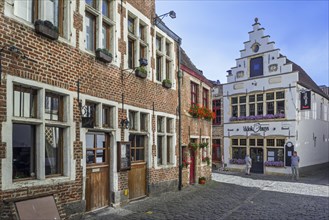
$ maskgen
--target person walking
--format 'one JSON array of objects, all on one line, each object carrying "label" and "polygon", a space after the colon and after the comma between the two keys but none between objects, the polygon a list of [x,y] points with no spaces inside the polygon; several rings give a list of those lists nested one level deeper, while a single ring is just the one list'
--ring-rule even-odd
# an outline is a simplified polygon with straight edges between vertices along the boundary
[{"label": "person walking", "polygon": [[246,174],[246,175],[250,175],[250,171],[252,164],[252,160],[248,154],[247,154],[245,158],[246,168],[246,172],[245,170]]},{"label": "person walking", "polygon": [[294,180],[298,181],[299,179],[299,165],[300,159],[298,155],[297,156],[297,151],[294,151],[292,156],[291,158],[291,162],[292,176],[292,180]]}]

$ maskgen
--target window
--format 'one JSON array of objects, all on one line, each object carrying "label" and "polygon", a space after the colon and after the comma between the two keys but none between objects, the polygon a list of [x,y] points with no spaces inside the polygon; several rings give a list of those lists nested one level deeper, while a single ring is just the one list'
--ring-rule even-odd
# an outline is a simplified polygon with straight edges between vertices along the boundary
[{"label": "window", "polygon": [[134,134],[130,134],[129,136],[129,140],[131,143],[131,161],[133,162],[137,162],[144,161],[145,159],[145,152],[146,136],[144,135]]},{"label": "window", "polygon": [[285,92],[283,91],[279,91],[281,92],[276,92],[276,114],[285,114]]},{"label": "window", "polygon": [[173,144],[174,136],[174,119],[165,117],[163,116],[157,116],[157,164],[160,165],[166,165],[173,164],[174,162],[174,142]]},{"label": "window", "polygon": [[100,125],[97,122],[98,112],[96,110],[97,104],[89,101],[86,101],[85,107],[84,111],[85,111],[84,117],[88,117],[92,119],[92,122],[91,126],[94,127]]},{"label": "window", "polygon": [[284,150],[283,148],[279,149],[272,148],[268,148],[267,151],[267,161],[280,161],[284,162]]},{"label": "window", "polygon": [[267,93],[266,96],[266,109],[267,113],[265,114],[274,114],[274,94],[273,92],[271,93]]},{"label": "window", "polygon": [[246,96],[240,96],[239,98],[239,102],[240,116],[246,116]]},{"label": "window", "polygon": [[262,76],[263,74],[263,57],[255,57],[257,58],[252,58],[250,61],[250,77]]},{"label": "window", "polygon": [[114,107],[105,105],[103,105],[102,110],[102,123],[103,127],[108,128],[114,128]]},{"label": "window", "polygon": [[95,47],[96,41],[96,30],[95,32],[96,21],[95,16],[89,13],[86,13],[86,45],[86,49],[90,51],[94,51],[96,46]]},{"label": "window", "polygon": [[[85,9],[85,30],[86,34],[85,39],[85,49],[89,51],[94,52],[98,48],[105,48],[113,54],[114,50],[113,45],[114,44],[113,33],[115,23],[113,19],[113,6],[112,8],[113,0],[103,0],[99,1],[93,0],[86,0]],[[101,24],[101,28],[98,28],[98,24]]]},{"label": "window", "polygon": [[[70,110],[64,107],[69,106],[67,102],[69,99],[64,96],[42,88],[34,89],[28,86],[22,85],[13,85],[13,110],[12,114],[16,117],[12,127],[12,158],[12,174],[13,181],[20,181],[34,179],[44,180],[46,178],[50,178],[63,175],[65,170],[67,171],[70,158],[69,154],[70,150],[66,143],[70,137],[68,135],[69,123],[65,119]],[[32,117],[36,118],[32,121],[25,119]],[[44,100],[39,103],[35,100]],[[41,117],[37,118],[37,112]]]},{"label": "window", "polygon": [[128,68],[133,69],[138,66],[138,62],[141,58],[146,59],[148,59],[148,49],[147,34],[148,26],[140,19],[131,13],[129,12],[128,18],[127,20],[128,24],[127,29],[128,27]]},{"label": "window", "polygon": [[232,113],[232,117],[238,117],[238,98],[236,97],[232,97],[231,99]]},{"label": "window", "polygon": [[249,115],[251,116],[255,116],[255,95],[250,95],[249,98]]},{"label": "window", "polygon": [[213,125],[220,125],[221,123],[221,100],[213,100],[213,112],[214,112],[216,116],[214,120],[213,118]]},{"label": "window", "polygon": [[215,161],[221,161],[221,147],[220,149],[221,140],[219,139],[213,139],[212,142],[213,140],[212,149],[212,160]]},{"label": "window", "polygon": [[202,94],[203,98],[203,106],[207,108],[208,108],[208,95],[209,91],[207,89],[203,88],[203,96]]},{"label": "window", "polygon": [[130,124],[129,129],[132,130],[138,130],[137,119],[137,112],[133,111],[129,111],[129,122]]},{"label": "window", "polygon": [[140,130],[143,131],[147,132],[148,130],[148,114],[144,113],[141,113],[140,116]]},{"label": "window", "polygon": [[26,124],[13,124],[13,144],[12,142],[13,150],[13,170],[12,177],[13,179],[36,178],[36,165],[35,167],[36,159],[36,141],[35,126]]},{"label": "window", "polygon": [[87,133],[86,136],[86,161],[87,165],[96,164],[103,164],[108,162],[108,157],[107,159],[108,152],[108,148],[107,143],[109,143],[108,138],[104,133]]},{"label": "window", "polygon": [[240,159],[244,160],[246,155],[246,147],[232,147],[232,159]]},{"label": "window", "polygon": [[263,115],[263,95],[261,94],[257,94],[257,115]]},{"label": "window", "polygon": [[58,127],[48,126],[45,129],[45,175],[57,175],[55,174],[61,175],[62,173],[62,161],[63,139],[63,129]]},{"label": "window", "polygon": [[257,146],[259,146],[263,147],[264,145],[264,140],[262,139],[257,139]]},{"label": "window", "polygon": [[14,85],[14,95],[13,99],[14,107],[13,115],[19,117],[37,118],[37,90],[19,85]]},{"label": "window", "polygon": [[23,19],[29,22],[34,23],[34,21],[38,19],[51,21],[54,26],[58,28],[60,36],[65,37],[67,36],[66,24],[68,19],[67,20],[67,15],[66,11],[69,5],[67,1],[63,0],[23,0],[25,1],[19,0],[15,0],[13,4],[14,8],[14,15]]},{"label": "window", "polygon": [[161,34],[156,34],[155,40],[156,56],[156,79],[158,82],[162,82],[162,80],[167,79],[171,81],[174,79],[173,74],[173,66],[172,68],[174,58],[172,46],[173,43],[169,41],[166,37],[159,35]]},{"label": "window", "polygon": [[63,121],[63,96],[58,95],[58,94],[48,92],[46,93],[45,102],[45,119],[51,120],[62,121]]},{"label": "window", "polygon": [[191,83],[191,105],[195,105],[198,104],[198,85],[196,83],[192,82]]},{"label": "window", "polygon": [[162,72],[161,65],[162,67],[161,62],[162,64],[161,60],[161,56],[156,56],[156,80],[161,82],[162,80]]}]

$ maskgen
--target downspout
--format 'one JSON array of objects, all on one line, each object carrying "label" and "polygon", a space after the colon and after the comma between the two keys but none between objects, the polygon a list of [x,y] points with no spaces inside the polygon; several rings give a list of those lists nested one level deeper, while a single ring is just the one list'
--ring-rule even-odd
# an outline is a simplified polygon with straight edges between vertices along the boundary
[{"label": "downspout", "polygon": [[179,177],[178,190],[181,190],[182,188],[182,145],[181,130],[182,124],[181,119],[182,121],[181,114],[181,80],[182,76],[181,67],[181,40],[179,37],[179,43],[178,41],[179,46],[177,50],[178,50],[178,76],[177,74],[178,82],[178,106],[179,124],[179,130],[178,134],[179,144]]}]

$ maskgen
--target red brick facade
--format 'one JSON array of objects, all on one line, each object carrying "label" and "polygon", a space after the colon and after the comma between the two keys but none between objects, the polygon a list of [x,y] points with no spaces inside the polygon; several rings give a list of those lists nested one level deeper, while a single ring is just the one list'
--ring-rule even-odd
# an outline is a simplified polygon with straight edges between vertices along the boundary
[{"label": "red brick facade", "polygon": [[[72,1],[76,8],[73,14],[73,24],[75,35],[75,45],[71,45],[62,40],[52,41],[35,33],[32,27],[4,15],[4,1],[0,1],[0,48],[5,46],[14,45],[32,60],[23,59],[7,50],[2,50],[2,82],[0,88],[0,159],[6,159],[9,151],[13,144],[2,141],[4,136],[9,134],[3,130],[3,123],[7,122],[7,104],[8,100],[7,81],[8,76],[13,76],[17,79],[26,79],[52,86],[53,90],[60,88],[70,93],[75,93],[77,89],[77,81],[80,80],[80,93],[92,97],[110,100],[121,106],[122,93],[125,92],[125,104],[139,108],[172,115],[176,115],[177,101],[177,88],[167,89],[160,84],[154,82],[154,77],[145,80],[132,76],[126,79],[122,86],[120,68],[114,64],[107,65],[96,60],[94,56],[79,49],[82,32],[84,28],[83,17],[79,10],[81,1]],[[85,160],[83,156],[83,141],[81,137],[81,123],[80,112],[77,98],[74,96],[73,117],[73,121],[75,133],[73,140],[73,153],[72,158],[75,162],[75,179],[57,184],[48,184],[18,188],[11,190],[2,190],[2,181],[0,177],[0,219],[17,219],[14,202],[20,200],[40,197],[44,195],[53,195],[61,218],[66,219],[76,216],[84,210],[83,192],[84,181],[83,172],[84,168],[80,161]],[[169,181],[178,181],[178,146],[176,142],[175,153],[177,160],[175,167],[163,169],[155,169],[153,164],[147,169],[148,185]],[[152,21],[155,14],[155,0],[131,0],[122,2],[127,2]],[[118,4],[118,17],[123,12],[120,21],[121,30],[118,41],[118,50],[121,54],[121,62],[120,67],[124,66],[127,43],[124,39],[123,24],[127,11]],[[128,171],[118,173],[117,186],[119,193],[128,188]],[[201,122],[202,134],[210,136],[209,122]],[[67,210],[70,203],[75,204],[81,204],[81,210],[76,210],[76,213]],[[154,49],[152,45],[149,63],[153,71],[155,68],[155,59],[153,55]],[[153,152],[151,157],[156,157],[156,143],[153,137],[153,145],[147,148]],[[118,122],[126,116],[126,111],[122,115],[121,108],[117,108]],[[0,169],[1,177],[4,168],[7,164],[0,162]],[[152,130],[155,131],[155,120],[153,114]],[[155,27],[151,26],[150,32],[154,37]],[[120,136],[115,139],[124,140],[123,131]],[[176,78],[178,68],[176,66],[173,71]],[[177,65],[178,61],[177,53],[174,58]],[[183,141],[188,137],[184,132]],[[197,134],[198,129],[190,129]],[[173,48],[177,51],[177,44]],[[192,126],[193,119],[189,119]],[[120,129],[119,124],[115,129]]]}]

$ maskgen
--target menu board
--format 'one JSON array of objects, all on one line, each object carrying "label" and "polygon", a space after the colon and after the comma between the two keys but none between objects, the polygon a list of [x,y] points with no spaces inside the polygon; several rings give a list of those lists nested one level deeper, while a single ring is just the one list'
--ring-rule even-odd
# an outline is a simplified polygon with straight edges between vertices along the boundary
[{"label": "menu board", "polygon": [[131,166],[131,156],[130,152],[131,146],[130,142],[117,142],[118,156],[118,164],[117,162],[118,171],[130,170]]}]

